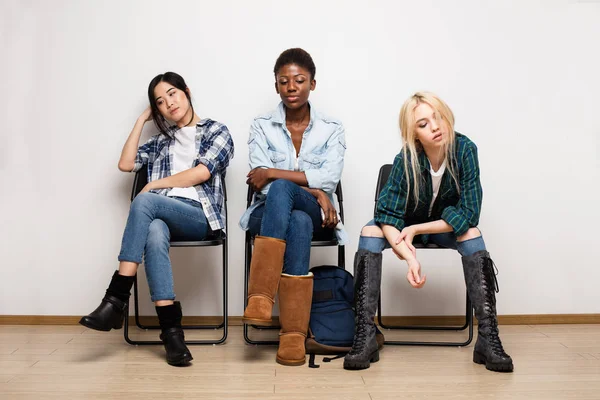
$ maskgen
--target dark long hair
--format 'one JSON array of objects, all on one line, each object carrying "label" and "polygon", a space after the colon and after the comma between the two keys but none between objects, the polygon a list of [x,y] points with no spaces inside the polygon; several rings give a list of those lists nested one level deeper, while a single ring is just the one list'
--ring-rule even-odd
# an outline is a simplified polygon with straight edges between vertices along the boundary
[{"label": "dark long hair", "polygon": [[153,78],[148,87],[148,96],[151,109],[152,118],[157,128],[161,133],[169,135],[171,130],[166,120],[161,114],[155,101],[154,92],[155,87],[161,82],[166,82],[178,89],[184,92],[189,102],[192,109],[192,117],[194,114],[193,106],[191,101],[191,97],[187,90],[187,85],[182,76],[174,72],[167,72],[163,74],[160,74]]}]

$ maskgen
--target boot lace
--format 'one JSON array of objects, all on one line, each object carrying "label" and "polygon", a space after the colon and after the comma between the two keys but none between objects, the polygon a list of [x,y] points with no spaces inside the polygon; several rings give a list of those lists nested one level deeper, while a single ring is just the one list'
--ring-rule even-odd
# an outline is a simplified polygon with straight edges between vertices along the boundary
[{"label": "boot lace", "polygon": [[[495,308],[495,298],[493,290],[485,290],[485,302],[493,308],[493,313],[488,320],[488,325],[490,332],[488,339],[488,343],[495,353],[503,357],[507,357],[500,339],[499,336],[498,323]],[[499,286],[497,281],[498,269],[493,260],[489,257],[484,257],[484,275],[486,283],[492,286],[496,294],[499,292]]]},{"label": "boot lace", "polygon": [[[355,335],[352,348],[349,354],[357,354],[361,352],[366,345],[366,342],[368,334],[368,321],[366,309],[367,303],[367,295],[366,291],[367,283],[367,277],[365,272],[366,268],[364,268],[358,280],[357,279],[358,286],[355,297],[355,309],[357,310]],[[366,258],[360,260],[361,263],[366,263]]]}]

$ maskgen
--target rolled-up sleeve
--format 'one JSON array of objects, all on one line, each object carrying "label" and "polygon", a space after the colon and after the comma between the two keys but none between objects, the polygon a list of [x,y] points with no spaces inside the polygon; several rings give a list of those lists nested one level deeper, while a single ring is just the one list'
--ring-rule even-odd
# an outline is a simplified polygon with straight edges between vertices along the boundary
[{"label": "rolled-up sleeve", "polygon": [[145,143],[143,145],[139,146],[137,152],[133,170],[130,172],[136,172],[140,170],[143,166],[153,162],[155,158],[156,150],[156,146],[159,135],[154,135]]},{"label": "rolled-up sleeve", "polygon": [[320,189],[327,193],[332,193],[336,190],[337,185],[341,178],[344,164],[344,158],[346,147],[344,126],[337,124],[337,128],[327,141],[327,149],[325,153],[324,161],[320,168],[316,169],[309,169],[304,171],[309,188]]},{"label": "rolled-up sleeve", "polygon": [[223,172],[227,167],[234,154],[234,143],[226,125],[220,125],[218,129],[212,134],[210,136],[209,142],[207,150],[197,157],[198,163],[206,166],[212,176],[216,172]]},{"label": "rolled-up sleeve", "polygon": [[259,123],[255,120],[250,128],[250,133],[248,142],[249,154],[249,165],[250,169],[259,168],[273,168],[274,166],[268,154],[268,145],[265,134]]},{"label": "rolled-up sleeve", "polygon": [[387,182],[381,192],[377,204],[375,216],[375,222],[386,225],[391,225],[401,231],[405,226],[405,215],[407,200],[407,183],[404,171],[404,167],[402,154],[398,154],[395,158],[391,172]]},{"label": "rolled-up sleeve", "polygon": [[[274,168],[274,165],[268,153],[268,145],[265,133],[257,120],[254,120],[250,128],[250,133],[248,142],[249,156],[249,166],[251,170],[257,168]],[[268,193],[271,183],[269,183],[261,189],[261,193],[265,195]]]},{"label": "rolled-up sleeve", "polygon": [[478,226],[483,194],[480,179],[480,173],[476,146],[472,142],[469,147],[465,152],[461,162],[459,181],[460,191],[460,199],[456,206],[450,206],[445,208],[442,213],[442,219],[452,226],[455,235],[459,236],[463,234],[470,228]]}]

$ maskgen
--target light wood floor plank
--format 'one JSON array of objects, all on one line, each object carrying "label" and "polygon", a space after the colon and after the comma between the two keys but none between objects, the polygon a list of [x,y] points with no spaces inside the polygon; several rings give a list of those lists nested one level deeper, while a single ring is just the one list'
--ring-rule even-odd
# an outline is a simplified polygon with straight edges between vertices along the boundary
[{"label": "light wood floor plank", "polygon": [[[342,358],[325,364],[319,355],[316,359],[319,368],[281,366],[275,362],[276,346],[249,346],[243,340],[240,327],[231,327],[227,345],[190,347],[195,359],[191,367],[175,368],[165,364],[163,346],[130,346],[123,341],[122,330],[102,333],[75,326],[0,326],[0,399],[162,399],[229,399],[252,400],[263,399],[314,400],[453,399],[600,399],[600,325],[520,325],[516,326],[501,326],[501,336],[506,349],[515,361],[515,372],[511,374],[493,373],[472,362],[473,346],[441,348],[409,346],[386,346],[381,352],[381,361],[362,371],[345,371]],[[457,333],[384,331],[388,339],[404,338],[443,340]],[[136,331],[135,335],[147,339],[157,339],[158,331]],[[207,338],[215,332],[186,332],[186,337]],[[257,332],[263,336],[276,336],[276,332]]]}]

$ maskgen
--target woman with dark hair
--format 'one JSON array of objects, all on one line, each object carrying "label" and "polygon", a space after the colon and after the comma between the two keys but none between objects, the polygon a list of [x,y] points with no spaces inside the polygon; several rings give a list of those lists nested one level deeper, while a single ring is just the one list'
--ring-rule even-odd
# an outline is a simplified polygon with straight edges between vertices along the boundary
[{"label": "woman with dark hair", "polygon": [[302,365],[305,361],[305,340],[308,328],[312,295],[312,274],[308,272],[312,237],[332,239],[335,232],[340,243],[345,243],[345,233],[333,204],[332,195],[341,177],[346,146],[343,126],[340,122],[318,113],[308,99],[316,84],[314,63],[310,55],[302,49],[296,48],[283,51],[274,66],[275,88],[281,99],[279,106],[272,112],[255,118],[250,130],[249,147],[249,162],[251,170],[246,181],[256,193],[254,202],[241,219],[240,226],[255,235],[254,251],[251,263],[248,291],[248,303],[243,316],[244,324],[267,325],[271,323],[272,309],[278,288],[281,328],[277,362],[284,365]]},{"label": "woman with dark hair", "polygon": [[[183,78],[174,72],[168,72],[154,77],[148,88],[149,107],[138,118],[123,148],[118,166],[123,172],[136,172],[146,165],[148,173],[148,183],[132,202],[118,259],[120,263],[98,308],[80,320],[81,324],[89,328],[102,331],[121,328],[131,289],[138,266],[143,260],[152,300],[155,304],[161,330],[160,337],[165,346],[167,362],[172,365],[186,365],[193,359],[185,343],[181,322],[182,314],[180,303],[175,301],[174,287],[169,252],[170,239],[185,240],[202,240],[208,236],[225,232],[224,196],[223,187],[226,169],[234,152],[233,141],[226,126],[208,118],[202,119],[195,113],[191,100],[191,93]],[[143,125],[152,119],[160,132],[138,147]]]}]

